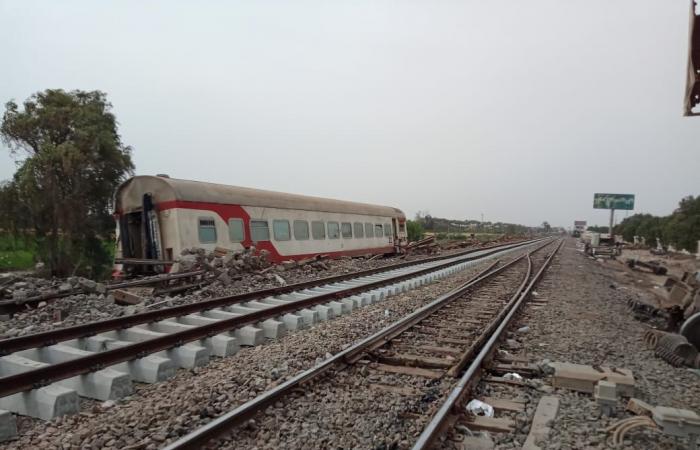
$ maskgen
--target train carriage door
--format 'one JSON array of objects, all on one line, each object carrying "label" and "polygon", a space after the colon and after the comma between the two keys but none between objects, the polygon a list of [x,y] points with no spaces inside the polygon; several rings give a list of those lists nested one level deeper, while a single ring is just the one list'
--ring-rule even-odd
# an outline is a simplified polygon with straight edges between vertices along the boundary
[{"label": "train carriage door", "polygon": [[392,218],[393,243],[398,244],[399,242],[398,231],[399,227],[397,218]]},{"label": "train carriage door", "polygon": [[[162,259],[162,251],[160,231],[160,225],[158,215],[153,203],[151,194],[146,193],[143,197],[143,217],[142,221],[143,225],[142,229],[143,243],[143,257],[146,259],[152,259],[157,260]],[[156,272],[162,272],[162,266],[155,266]]]}]

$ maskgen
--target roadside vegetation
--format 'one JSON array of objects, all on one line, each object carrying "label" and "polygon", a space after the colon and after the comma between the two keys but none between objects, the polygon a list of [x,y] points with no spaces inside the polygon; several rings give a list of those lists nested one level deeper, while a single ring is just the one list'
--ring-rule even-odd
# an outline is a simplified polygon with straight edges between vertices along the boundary
[{"label": "roadside vegetation", "polygon": [[113,245],[110,241],[114,226],[110,212],[112,195],[117,186],[133,171],[131,148],[123,144],[118,133],[117,122],[104,93],[97,91],[64,91],[59,89],[40,92],[33,95],[20,106],[12,100],[7,103],[0,127],[0,137],[18,160],[18,169],[12,179],[0,184],[0,229],[4,231],[0,246],[0,268],[25,268],[37,261],[43,262],[47,271],[53,275],[62,276],[77,274],[98,278],[106,274],[111,263]]},{"label": "roadside vegetation", "polygon": [[408,240],[411,242],[420,240],[425,237],[425,233],[423,227],[419,221],[411,220],[407,220],[407,226],[406,224],[407,234]]},{"label": "roadside vegetation", "polygon": [[625,241],[632,242],[635,236],[643,237],[648,245],[655,246],[658,237],[665,246],[672,245],[679,250],[683,249],[693,253],[697,251],[698,242],[700,238],[700,197],[687,196],[680,201],[677,209],[671,214],[667,216],[656,216],[649,214],[635,214],[625,219],[615,227],[615,233],[622,235]]},{"label": "roadside vegetation", "polygon": [[441,240],[445,239],[458,240],[477,239],[483,241],[492,240],[504,235],[518,236],[541,231],[549,232],[551,228],[548,223],[544,222],[542,227],[536,228],[527,227],[523,225],[499,222],[483,222],[475,220],[458,220],[434,217],[427,213],[423,213],[419,211],[414,220],[407,221],[407,229],[409,241],[419,240],[426,235],[435,235],[436,239]]},{"label": "roadside vegetation", "polygon": [[36,248],[32,239],[20,238],[16,237],[9,233],[5,232],[0,232],[0,271],[17,270],[28,270],[33,268],[36,262],[35,260]]},{"label": "roadside vegetation", "polygon": [[[661,241],[662,245],[667,246],[671,245],[678,250],[686,250],[693,253],[697,251],[697,246],[700,239],[700,197],[688,196],[680,201],[677,209],[671,214],[667,216],[656,216],[649,214],[636,214],[628,217],[613,228],[616,235],[622,235],[626,242],[633,242],[635,236],[643,238],[648,246],[656,246],[657,238]],[[608,233],[609,226],[588,226],[587,231],[602,233]]]}]

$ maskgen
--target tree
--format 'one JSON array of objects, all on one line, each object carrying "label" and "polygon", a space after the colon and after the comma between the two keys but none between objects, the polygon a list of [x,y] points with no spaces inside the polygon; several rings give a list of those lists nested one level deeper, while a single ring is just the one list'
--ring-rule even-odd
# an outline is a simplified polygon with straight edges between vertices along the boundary
[{"label": "tree", "polygon": [[546,221],[544,221],[541,226],[545,233],[546,232],[550,232],[551,230],[551,225]]},{"label": "tree", "polygon": [[663,228],[662,219],[649,214],[636,214],[626,218],[614,228],[616,233],[622,235],[624,240],[628,242],[632,242],[635,236],[639,236],[643,237],[648,245],[654,246],[657,238],[661,237],[662,229]]},{"label": "tree", "polygon": [[406,226],[408,238],[409,241],[416,241],[422,239],[424,235],[424,231],[422,226],[420,222],[416,221],[408,220]]},{"label": "tree", "polygon": [[130,147],[123,145],[117,130],[117,123],[105,94],[101,92],[65,91],[58,89],[36,93],[24,102],[22,110],[13,100],[7,103],[0,127],[0,137],[10,148],[12,155],[26,155],[15,175],[6,196],[15,198],[26,209],[27,225],[32,227],[36,236],[39,255],[54,275],[65,275],[76,272],[96,276],[109,262],[110,256],[104,242],[114,226],[109,212],[112,196],[116,188],[133,170]]},{"label": "tree", "polygon": [[678,208],[674,211],[672,215],[665,219],[662,234],[662,238],[665,243],[672,244],[677,248],[693,252],[697,250],[697,243],[700,238],[700,197],[687,196],[681,200]]}]

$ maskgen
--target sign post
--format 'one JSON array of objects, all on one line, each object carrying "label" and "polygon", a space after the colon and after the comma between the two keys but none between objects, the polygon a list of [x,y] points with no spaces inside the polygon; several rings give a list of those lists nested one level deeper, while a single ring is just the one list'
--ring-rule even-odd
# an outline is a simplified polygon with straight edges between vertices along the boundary
[{"label": "sign post", "polygon": [[609,231],[610,237],[612,241],[614,241],[613,234],[614,215],[615,209],[610,209]]},{"label": "sign post", "polygon": [[623,210],[633,210],[634,208],[635,194],[621,194],[599,193],[595,193],[593,205],[594,209],[610,209],[609,233],[611,241],[614,240],[613,235],[614,213],[616,209]]}]

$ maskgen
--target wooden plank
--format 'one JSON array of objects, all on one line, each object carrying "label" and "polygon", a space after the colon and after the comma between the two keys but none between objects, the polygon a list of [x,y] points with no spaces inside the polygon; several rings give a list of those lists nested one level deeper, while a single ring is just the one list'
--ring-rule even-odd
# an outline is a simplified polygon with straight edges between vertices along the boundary
[{"label": "wooden plank", "polygon": [[393,393],[406,396],[415,396],[421,393],[419,391],[409,386],[395,386],[384,384],[369,384],[370,389]]},{"label": "wooden plank", "polygon": [[483,381],[488,383],[505,384],[513,385],[517,386],[521,386],[525,385],[522,381],[505,379],[501,377],[497,377],[493,376],[492,377],[488,377],[483,379]]},{"label": "wooden plank", "polygon": [[414,376],[418,376],[435,379],[442,377],[442,372],[421,368],[415,367],[399,366],[383,364],[377,364],[377,366],[373,368],[381,371],[393,373],[410,375]]},{"label": "wooden plank", "polygon": [[409,366],[414,367],[439,368],[447,368],[451,367],[453,363],[451,361],[441,358],[428,357],[409,354],[395,354],[390,356],[379,356],[379,360],[384,363],[395,365]]},{"label": "wooden plank", "polygon": [[501,432],[510,433],[514,431],[515,423],[513,420],[506,418],[498,418],[479,416],[474,416],[468,421],[460,421],[471,430],[483,430],[493,432]]},{"label": "wooden plank", "polygon": [[424,334],[436,336],[434,339],[439,340],[445,335],[443,334],[448,334],[453,337],[467,339],[471,337],[466,334],[460,334],[452,329],[441,329],[438,327],[429,327],[420,325],[416,325],[410,329],[412,329]]},{"label": "wooden plank", "polygon": [[171,260],[163,260],[147,259],[125,258],[116,258],[114,262],[115,264],[132,265],[172,265],[177,261]]},{"label": "wooden plank", "polygon": [[530,430],[523,446],[523,450],[541,450],[537,443],[546,441],[551,430],[550,426],[555,419],[558,412],[559,402],[559,398],[555,396],[545,396],[541,397],[535,412]]},{"label": "wooden plank", "polygon": [[531,375],[535,370],[534,368],[517,364],[495,364],[491,366],[490,365],[489,370],[493,372],[505,373],[509,373],[514,372],[523,375]]},{"label": "wooden plank", "polygon": [[445,347],[433,345],[426,345],[422,346],[419,346],[418,349],[430,352],[441,354],[445,354],[455,356],[461,354],[461,350],[453,347]]},{"label": "wooden plank", "polygon": [[448,344],[465,345],[470,345],[471,341],[467,340],[451,338],[447,337],[438,337],[436,340],[439,342]]},{"label": "wooden plank", "polygon": [[497,356],[496,354],[496,359],[504,363],[523,363],[528,364],[530,363],[530,359],[526,356],[518,355],[508,355],[506,356],[499,354]]},{"label": "wooden plank", "polygon": [[490,405],[496,410],[514,412],[521,412],[525,410],[524,402],[522,402],[504,399],[499,399],[491,397],[483,397],[481,401]]}]

